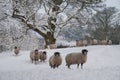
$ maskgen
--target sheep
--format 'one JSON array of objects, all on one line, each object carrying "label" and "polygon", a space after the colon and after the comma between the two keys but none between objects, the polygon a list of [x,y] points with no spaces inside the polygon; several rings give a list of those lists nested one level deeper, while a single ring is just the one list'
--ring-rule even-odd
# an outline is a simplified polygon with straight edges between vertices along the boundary
[{"label": "sheep", "polygon": [[37,49],[35,50],[30,52],[30,58],[33,64],[33,61],[35,61],[35,65],[39,59],[40,55],[38,54],[38,50]]},{"label": "sheep", "polygon": [[15,55],[18,55],[19,54],[19,50],[15,45],[14,50]]},{"label": "sheep", "polygon": [[42,51],[44,52],[40,52],[40,60],[44,62],[46,60],[47,56],[46,51]]},{"label": "sheep", "polygon": [[51,49],[56,49],[57,47],[57,45],[55,44],[50,44],[48,47]]},{"label": "sheep", "polygon": [[97,45],[98,44],[98,40],[94,39],[92,40],[91,41],[92,46],[93,45]]},{"label": "sheep", "polygon": [[111,45],[112,43],[112,41],[110,40],[102,40],[101,43],[101,45]]},{"label": "sheep", "polygon": [[102,40],[101,43],[101,45],[107,45],[107,40]]},{"label": "sheep", "polygon": [[108,45],[112,45],[112,41],[110,40],[108,40],[107,43]]},{"label": "sheep", "polygon": [[44,48],[47,49],[56,49],[57,47],[57,45],[55,44],[48,44],[50,45],[45,45]]},{"label": "sheep", "polygon": [[67,65],[70,70],[70,65],[74,64],[78,64],[77,65],[78,68],[80,63],[81,65],[81,70],[83,68],[83,64],[87,61],[87,54],[88,50],[84,49],[83,48],[82,53],[78,52],[79,53],[74,52],[74,53],[67,54],[65,58],[66,62],[66,67]]},{"label": "sheep", "polygon": [[76,40],[76,45],[77,47],[82,46],[83,46],[83,41],[81,40]]},{"label": "sheep", "polygon": [[83,46],[87,46],[88,43],[87,40],[83,40]]},{"label": "sheep", "polygon": [[54,55],[51,56],[49,60],[49,66],[54,69],[54,68],[58,68],[62,63],[62,59],[60,53],[59,52],[55,52]]}]

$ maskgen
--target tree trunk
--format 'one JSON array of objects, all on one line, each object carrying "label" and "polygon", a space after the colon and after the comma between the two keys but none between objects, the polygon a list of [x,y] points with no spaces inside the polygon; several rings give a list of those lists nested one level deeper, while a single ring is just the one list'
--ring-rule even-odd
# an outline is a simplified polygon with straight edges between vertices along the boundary
[{"label": "tree trunk", "polygon": [[47,48],[47,46],[51,44],[55,44],[56,43],[56,39],[54,38],[54,34],[51,34],[51,32],[46,32],[48,33],[44,36],[45,44],[45,48]]}]

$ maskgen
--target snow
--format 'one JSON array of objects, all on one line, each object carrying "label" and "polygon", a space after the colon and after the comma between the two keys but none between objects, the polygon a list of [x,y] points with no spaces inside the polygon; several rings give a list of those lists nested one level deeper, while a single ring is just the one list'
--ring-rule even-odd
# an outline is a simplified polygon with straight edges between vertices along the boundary
[{"label": "snow", "polygon": [[67,21],[68,18],[66,14],[62,12],[58,14],[59,15],[57,16],[61,18],[63,22]]},{"label": "snow", "polygon": [[[120,80],[120,45],[114,45],[108,46],[110,45],[104,46],[99,45],[97,46],[77,47],[73,48],[53,49],[52,50],[48,49],[44,50],[47,51],[47,58],[46,62],[38,62],[38,64],[36,65],[31,63],[29,56],[29,52],[31,51],[21,51],[19,55],[17,56],[14,55],[12,51],[10,51],[4,52],[0,54],[0,80]],[[72,65],[70,70],[65,65],[65,57],[68,53],[75,52],[79,52],[83,49],[88,49],[88,57],[87,62],[83,65],[83,69],[79,68],[77,68],[77,65]],[[62,65],[55,69],[51,69],[48,62],[50,56],[57,51],[58,51],[61,53],[62,59]]]}]

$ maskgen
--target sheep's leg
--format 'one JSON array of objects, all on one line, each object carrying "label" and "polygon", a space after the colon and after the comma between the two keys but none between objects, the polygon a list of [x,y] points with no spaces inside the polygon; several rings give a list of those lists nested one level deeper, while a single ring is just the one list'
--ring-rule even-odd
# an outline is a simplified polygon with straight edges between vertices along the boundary
[{"label": "sheep's leg", "polygon": [[16,52],[15,55],[16,56],[17,56]]},{"label": "sheep's leg", "polygon": [[52,69],[54,67],[50,64],[49,64]]},{"label": "sheep's leg", "polygon": [[60,65],[55,66],[58,68],[59,66]]},{"label": "sheep's leg", "polygon": [[77,69],[79,66],[79,64],[77,64]]},{"label": "sheep's leg", "polygon": [[53,68],[54,70],[56,66],[56,65],[54,63]]},{"label": "sheep's leg", "polygon": [[37,64],[38,59],[35,59],[35,64]]},{"label": "sheep's leg", "polygon": [[50,62],[49,65],[52,69],[53,67],[53,66]]},{"label": "sheep's leg", "polygon": [[81,63],[81,69],[83,69],[83,63]]},{"label": "sheep's leg", "polygon": [[32,64],[33,63],[33,59],[31,59]]},{"label": "sheep's leg", "polygon": [[54,68],[52,66],[49,67]]},{"label": "sheep's leg", "polygon": [[55,69],[55,66],[53,66],[53,69]]},{"label": "sheep's leg", "polygon": [[70,65],[68,65],[69,70],[70,69]]},{"label": "sheep's leg", "polygon": [[37,61],[35,59],[35,64],[37,64]]}]

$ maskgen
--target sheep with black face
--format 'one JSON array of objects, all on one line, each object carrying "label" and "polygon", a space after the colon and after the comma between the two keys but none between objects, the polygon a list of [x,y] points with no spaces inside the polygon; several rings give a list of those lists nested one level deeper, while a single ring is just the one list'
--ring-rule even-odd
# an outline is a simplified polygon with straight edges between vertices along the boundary
[{"label": "sheep with black face", "polygon": [[80,52],[74,52],[66,55],[66,59],[65,57],[66,63],[66,67],[67,65],[69,69],[71,67],[69,66],[73,64],[77,64],[77,66],[78,68],[80,63],[81,65],[81,70],[83,68],[83,64],[87,61],[87,54],[88,50],[84,49],[83,48],[82,53]]},{"label": "sheep with black face", "polygon": [[47,55],[46,51],[42,51],[44,52],[40,52],[40,60],[44,62],[46,60],[47,56]]},{"label": "sheep with black face", "polygon": [[57,68],[62,64],[62,60],[61,56],[59,52],[55,52],[54,55],[51,56],[49,60],[49,64],[51,68]]}]

